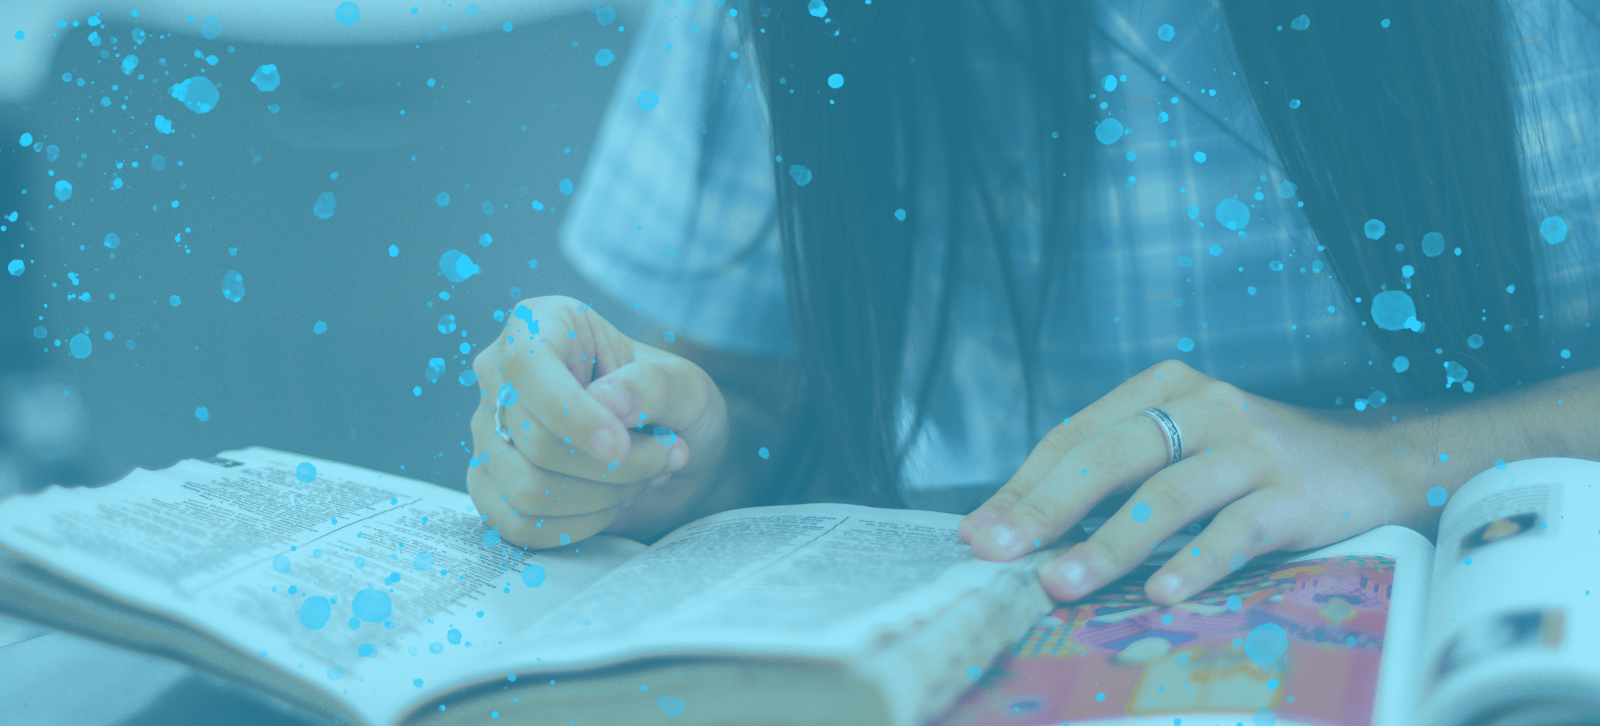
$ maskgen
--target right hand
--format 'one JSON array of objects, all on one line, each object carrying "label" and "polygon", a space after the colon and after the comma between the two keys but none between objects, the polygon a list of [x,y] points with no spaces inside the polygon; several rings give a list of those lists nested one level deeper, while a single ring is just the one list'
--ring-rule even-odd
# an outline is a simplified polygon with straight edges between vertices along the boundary
[{"label": "right hand", "polygon": [[[506,542],[538,549],[575,542],[605,530],[662,531],[679,523],[677,519],[720,470],[728,439],[728,413],[722,394],[708,374],[692,361],[628,338],[582,302],[567,297],[547,296],[518,302],[500,339],[479,353],[472,364],[483,394],[472,422],[475,455],[466,480],[475,505]],[[513,399],[502,415],[512,442],[508,443],[496,433],[495,404]],[[672,431],[655,437],[658,426]]]}]

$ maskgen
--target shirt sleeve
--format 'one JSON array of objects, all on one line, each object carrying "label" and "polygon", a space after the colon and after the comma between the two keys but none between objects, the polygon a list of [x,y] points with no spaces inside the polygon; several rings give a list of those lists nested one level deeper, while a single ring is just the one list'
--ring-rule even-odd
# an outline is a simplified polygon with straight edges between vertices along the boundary
[{"label": "shirt sleeve", "polygon": [[1600,139],[1575,119],[1593,118],[1600,109],[1600,75],[1592,49],[1600,43],[1600,30],[1569,3],[1546,0],[1515,0],[1511,6],[1516,22],[1512,60],[1521,96],[1522,158],[1529,199],[1531,224],[1538,230],[1531,238],[1539,316],[1538,324],[1543,347],[1537,354],[1566,372],[1594,367],[1600,360],[1600,332],[1593,327],[1600,300],[1592,291],[1600,289],[1600,204]]},{"label": "shirt sleeve", "polygon": [[644,315],[704,343],[739,353],[766,356],[792,356],[779,240],[775,223],[776,196],[765,104],[733,20],[706,2],[685,8],[676,3],[658,3],[630,54],[602,123],[600,135],[561,231],[562,250],[577,271],[620,302],[636,304]]}]

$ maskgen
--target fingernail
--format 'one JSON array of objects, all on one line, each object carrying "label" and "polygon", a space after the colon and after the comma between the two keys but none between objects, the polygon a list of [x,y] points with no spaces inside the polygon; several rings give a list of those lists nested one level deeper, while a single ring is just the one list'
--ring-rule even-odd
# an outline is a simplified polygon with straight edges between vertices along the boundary
[{"label": "fingernail", "polygon": [[1152,585],[1152,589],[1158,594],[1170,601],[1178,599],[1183,578],[1170,572],[1157,577]]},{"label": "fingernail", "polygon": [[592,452],[602,459],[617,458],[611,455],[614,447],[615,439],[613,434],[607,428],[600,428],[593,436],[593,441]]},{"label": "fingernail", "polygon": [[664,473],[652,478],[648,483],[647,489],[652,489],[663,485],[673,475],[670,473]]},{"label": "fingernail", "polygon": [[1017,538],[1014,532],[1010,526],[1003,524],[997,524],[992,526],[988,530],[989,536],[992,542],[999,548],[1009,550],[1015,543]]},{"label": "fingernail", "polygon": [[668,467],[668,472],[675,472],[682,469],[687,464],[687,454],[685,448],[681,446],[673,446],[669,454]]},{"label": "fingernail", "polygon": [[1086,580],[1086,570],[1079,562],[1069,561],[1058,566],[1058,571],[1070,590],[1076,592],[1081,590]]}]

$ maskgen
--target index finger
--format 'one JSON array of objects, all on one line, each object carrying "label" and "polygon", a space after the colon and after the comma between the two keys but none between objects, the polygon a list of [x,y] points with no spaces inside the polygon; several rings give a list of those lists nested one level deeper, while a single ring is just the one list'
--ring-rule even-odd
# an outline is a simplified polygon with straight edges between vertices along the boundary
[{"label": "index finger", "polygon": [[1058,463],[1072,450],[1101,435],[1113,426],[1129,418],[1128,412],[1163,402],[1194,383],[1195,371],[1179,361],[1166,361],[1145,370],[1051,430],[1029,455],[1020,468],[1001,489],[959,523],[958,534],[969,545],[980,532],[986,532],[1005,521],[1007,513],[1044,483]]},{"label": "index finger", "polygon": [[[492,382],[504,380],[509,383],[502,401],[500,389],[484,391],[497,398],[485,405],[513,404],[524,398],[524,409],[555,436],[565,439],[604,462],[619,461],[626,455],[629,444],[627,431],[616,417],[587,392],[564,360],[574,350],[569,344],[555,343],[536,333],[537,321],[517,315],[507,324],[507,332],[495,343],[480,352],[472,365],[482,381]],[[573,322],[587,326],[578,355],[593,360],[595,332],[591,315],[585,314]],[[579,337],[574,330],[569,340],[578,341]],[[519,305],[519,312],[528,308]]]}]

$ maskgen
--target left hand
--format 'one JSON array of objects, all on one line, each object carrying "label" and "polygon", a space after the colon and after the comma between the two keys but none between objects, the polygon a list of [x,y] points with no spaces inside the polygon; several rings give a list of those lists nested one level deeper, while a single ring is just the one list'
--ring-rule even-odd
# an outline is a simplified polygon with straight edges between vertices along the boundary
[{"label": "left hand", "polygon": [[[1155,603],[1172,604],[1198,593],[1260,554],[1278,550],[1305,550],[1337,542],[1381,525],[1409,521],[1428,508],[1423,494],[1402,483],[1409,478],[1391,453],[1387,415],[1305,409],[1254,396],[1169,360],[1134,377],[1047,434],[1004,488],[960,522],[959,535],[985,560],[1010,560],[1055,540],[1104,498],[1132,493],[1111,518],[1089,538],[1038,571],[1046,590],[1061,602],[1079,599],[1133,569],[1164,538],[1215,512],[1211,524],[1146,582],[1146,593]],[[1166,434],[1154,420],[1136,412],[1151,406],[1164,410],[1181,429],[1184,459],[1169,467]]]}]

